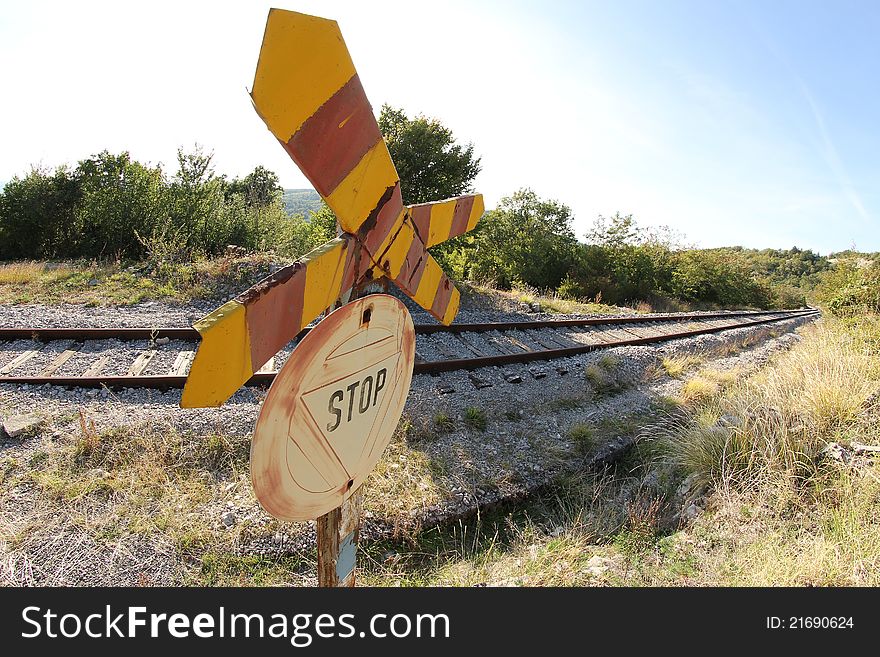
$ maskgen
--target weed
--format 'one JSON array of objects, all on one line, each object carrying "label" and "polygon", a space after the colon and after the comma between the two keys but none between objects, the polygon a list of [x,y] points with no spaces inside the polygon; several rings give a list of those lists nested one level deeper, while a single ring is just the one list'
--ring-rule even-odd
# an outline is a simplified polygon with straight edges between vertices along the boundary
[{"label": "weed", "polygon": [[434,425],[439,432],[446,433],[452,432],[455,428],[455,423],[452,418],[444,413],[440,412],[435,415],[433,419]]},{"label": "weed", "polygon": [[573,426],[568,432],[568,437],[575,445],[578,452],[581,456],[586,456],[593,450],[595,443],[595,438],[594,433],[591,427],[582,423],[580,423]]},{"label": "weed", "polygon": [[470,427],[479,431],[485,431],[487,427],[487,420],[485,412],[477,407],[471,406],[465,409],[463,418],[465,423]]},{"label": "weed", "polygon": [[574,396],[572,397],[563,397],[552,400],[548,403],[548,407],[551,411],[562,410],[573,410],[582,407],[585,401],[582,396]]},{"label": "weed", "polygon": [[705,357],[699,355],[687,354],[686,355],[667,357],[662,360],[661,366],[669,376],[675,378],[681,377],[683,373],[697,366],[705,361]]},{"label": "weed", "polygon": [[200,568],[195,583],[204,586],[270,586],[289,585],[295,581],[302,584],[306,573],[311,573],[315,564],[310,560],[295,556],[271,557],[259,555],[241,555],[215,551],[209,551],[202,555]]},{"label": "weed", "polygon": [[614,371],[619,364],[619,359],[613,355],[607,354],[601,357],[596,363],[588,365],[585,369],[585,377],[597,394],[602,395],[610,395],[618,392],[625,387]]},{"label": "weed", "polygon": [[656,544],[658,536],[658,520],[662,506],[662,500],[657,497],[644,498],[640,497],[627,504],[627,512],[626,523],[615,538],[615,544],[622,554],[629,559],[637,558],[653,548]]},{"label": "weed", "polygon": [[49,454],[43,450],[36,450],[31,456],[28,464],[30,468],[38,468],[49,458]]},{"label": "weed", "polygon": [[702,377],[698,376],[688,380],[682,387],[681,398],[683,403],[689,405],[693,405],[705,402],[717,394],[720,388],[717,383]]}]

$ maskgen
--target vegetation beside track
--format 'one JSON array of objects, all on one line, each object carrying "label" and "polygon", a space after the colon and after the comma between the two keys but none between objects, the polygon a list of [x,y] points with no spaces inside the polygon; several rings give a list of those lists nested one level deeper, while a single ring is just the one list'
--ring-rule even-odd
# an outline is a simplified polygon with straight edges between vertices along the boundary
[{"label": "vegetation beside track", "polygon": [[[132,303],[146,299],[181,300],[223,297],[254,281],[255,271],[240,268],[236,257],[245,253],[258,262],[290,262],[336,235],[335,217],[328,207],[299,190],[282,190],[276,174],[260,166],[243,178],[229,178],[213,169],[212,154],[198,147],[189,152],[180,149],[174,174],[160,166],[134,161],[127,152],[93,154],[74,165],[49,170],[36,167],[8,182],[0,193],[0,302],[76,300],[91,303]],[[514,190],[489,209],[475,230],[432,248],[432,253],[454,279],[517,292],[526,304],[541,295],[561,311],[573,303],[590,303],[668,311],[702,308],[787,308],[818,301],[846,305],[862,294],[860,278],[867,270],[876,279],[878,255],[847,252],[825,256],[803,249],[695,248],[668,227],[644,227],[629,213],[595,217],[589,230],[576,236],[572,211],[562,200],[543,198],[530,188]],[[472,144],[459,144],[449,129],[435,119],[408,116],[401,110],[384,105],[378,121],[401,173],[404,203],[418,203],[472,192],[481,164]]]},{"label": "vegetation beside track", "polygon": [[[487,514],[470,522],[423,533],[411,544],[387,545],[374,551],[366,581],[373,584],[412,585],[618,585],[877,586],[880,582],[880,481],[876,453],[863,447],[880,445],[880,318],[871,316],[850,320],[827,319],[802,331],[803,340],[767,367],[743,380],[716,376],[710,393],[695,395],[684,392],[657,418],[642,418],[631,428],[640,438],[632,454],[610,471],[568,477],[524,507]],[[713,380],[713,374],[694,365],[691,380]]]}]

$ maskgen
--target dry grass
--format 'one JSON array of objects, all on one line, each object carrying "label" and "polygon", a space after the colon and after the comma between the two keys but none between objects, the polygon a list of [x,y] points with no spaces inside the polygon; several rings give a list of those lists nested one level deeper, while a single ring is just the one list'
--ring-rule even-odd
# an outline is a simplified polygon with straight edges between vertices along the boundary
[{"label": "dry grass", "polygon": [[435,478],[439,465],[432,462],[429,456],[423,451],[414,448],[407,444],[405,426],[398,429],[363,488],[365,507],[375,513],[392,521],[405,516],[412,510],[425,508],[441,501],[442,494]]},{"label": "dry grass", "polygon": [[[5,562],[0,567],[0,578],[10,584],[31,578],[48,585],[88,584],[135,585],[182,583],[302,583],[293,559],[271,564],[239,554],[239,544],[273,536],[279,524],[257,509],[247,474],[249,439],[245,437],[181,435],[168,427],[138,427],[100,431],[82,415],[78,434],[45,444],[31,455],[27,463],[5,464],[0,494],[18,509],[0,529]],[[221,524],[221,515],[232,509],[238,519],[231,528]],[[288,525],[290,532],[304,531],[299,525]]]},{"label": "dry grass", "polygon": [[483,515],[468,523],[461,522],[446,529],[426,532],[418,537],[415,546],[405,549],[397,544],[393,559],[368,561],[360,579],[366,585],[414,585],[471,586],[483,584],[526,586],[561,586],[582,585],[604,581],[599,569],[591,568],[591,559],[608,551],[597,543],[603,537],[613,535],[627,524],[626,514],[613,502],[619,484],[608,477],[581,477],[564,482],[555,493],[534,501],[527,514],[515,518],[510,515]]},{"label": "dry grass", "polygon": [[731,569],[727,581],[732,585],[759,586],[880,586],[880,515],[877,504],[880,499],[880,487],[875,479],[852,481],[847,473],[841,472],[839,481],[842,497],[836,500],[821,500],[809,505],[798,505],[784,516],[778,512],[765,514],[765,518],[776,530],[742,540],[736,549],[735,568]]},{"label": "dry grass", "polygon": [[680,396],[682,402],[686,405],[694,405],[702,403],[718,394],[720,387],[717,383],[708,379],[699,376],[695,376],[684,383]]},{"label": "dry grass", "polygon": [[75,273],[74,269],[65,265],[53,265],[49,263],[32,261],[24,261],[22,262],[14,262],[0,265],[0,285],[4,285],[50,284],[69,277]]},{"label": "dry grass", "polygon": [[684,373],[702,364],[706,360],[704,356],[697,354],[684,354],[663,358],[661,364],[663,369],[670,377],[677,378],[681,377]]},{"label": "dry grass", "polygon": [[519,288],[509,293],[503,292],[499,293],[510,297],[521,303],[526,303],[530,305],[538,304],[542,312],[557,314],[611,314],[630,313],[634,312],[632,308],[604,304],[599,301],[593,301],[573,300],[560,297],[556,294],[548,295],[542,294],[537,290],[529,288]]},{"label": "dry grass", "polygon": [[731,389],[727,395],[713,399],[720,389],[718,378],[704,373],[686,382],[681,397],[691,405],[702,403],[703,407],[686,414],[668,426],[669,452],[686,471],[699,473],[727,488],[749,481],[764,481],[771,473],[805,477],[814,476],[819,453],[828,442],[838,439],[855,425],[866,407],[866,402],[880,391],[880,356],[855,335],[839,325],[827,321],[804,329],[804,342],[777,358],[774,363]]},{"label": "dry grass", "polygon": [[228,256],[202,259],[192,262],[135,263],[128,266],[118,261],[80,261],[57,263],[25,261],[0,264],[0,303],[40,303],[44,304],[79,303],[90,305],[128,305],[151,299],[171,301],[189,301],[195,299],[213,299],[242,291],[270,272],[274,266],[270,254],[258,254],[246,257]]},{"label": "dry grass", "polygon": [[[54,441],[44,440],[27,459],[0,458],[0,494],[7,502],[0,512],[0,584],[116,584],[275,585],[310,584],[314,573],[314,549],[285,549],[272,557],[263,555],[264,546],[297,539],[308,530],[306,523],[280,523],[261,510],[253,494],[248,469],[250,438],[246,436],[184,435],[168,427],[143,426],[102,430],[81,413],[77,433]],[[365,487],[365,508],[378,518],[413,532],[410,513],[441,501],[442,466],[407,442],[405,422],[396,434]],[[236,517],[232,526],[225,526],[223,518],[229,511]]]},{"label": "dry grass", "polygon": [[[690,381],[699,403],[669,411],[658,424],[643,418],[639,461],[629,461],[622,471],[629,473],[626,480],[584,476],[569,482],[554,497],[533,503],[519,516],[481,519],[481,527],[460,527],[442,539],[442,547],[420,545],[397,559],[393,567],[375,563],[370,582],[385,584],[615,585],[880,586],[880,477],[869,456],[842,462],[823,458],[822,449],[830,442],[880,444],[880,320],[869,320],[854,327],[827,321],[803,330],[803,340],[759,372],[738,383],[738,372],[703,369]],[[670,532],[662,490],[673,491],[687,474],[697,487],[710,486],[704,512],[694,520]],[[654,488],[646,489],[639,473],[654,472]]]}]

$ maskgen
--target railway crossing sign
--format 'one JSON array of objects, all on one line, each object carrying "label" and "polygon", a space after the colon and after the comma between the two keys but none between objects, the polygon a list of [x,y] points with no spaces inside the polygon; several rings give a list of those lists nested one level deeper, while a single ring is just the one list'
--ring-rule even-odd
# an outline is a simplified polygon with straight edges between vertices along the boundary
[{"label": "railway crossing sign", "polygon": [[443,324],[450,324],[459,310],[460,294],[426,249],[474,228],[484,212],[482,195],[467,195],[431,203],[403,205],[400,180],[336,21],[273,8],[269,14],[251,95],[256,112],[337,216],[339,236],[269,276],[194,324],[203,338],[192,364],[182,396],[181,407],[219,406],[237,391],[256,371],[319,315],[350,290],[377,279],[388,279]]},{"label": "railway crossing sign", "polygon": [[411,318],[403,303],[388,295],[369,295],[347,304],[329,314],[296,346],[296,357],[282,367],[265,400],[257,420],[251,448],[251,479],[259,502],[272,516],[284,520],[314,519],[338,507],[358,489],[377,462],[393,434],[402,413],[411,381],[415,350],[415,334]]},{"label": "railway crossing sign", "polygon": [[356,296],[372,282],[389,280],[443,324],[451,324],[459,308],[460,294],[426,249],[474,228],[484,212],[481,194],[404,206],[399,178],[336,21],[272,8],[268,17],[251,95],[257,114],[337,216],[338,236],[263,280],[194,324],[202,339],[191,366],[180,402],[181,407],[219,406],[316,317],[335,307],[297,346],[272,384],[256,423],[251,448],[251,479],[259,502],[270,513],[281,520],[317,519],[318,581],[323,586],[353,586],[362,497],[359,488],[386,448],[402,413],[412,377],[415,348],[414,325],[403,303],[387,295]]}]

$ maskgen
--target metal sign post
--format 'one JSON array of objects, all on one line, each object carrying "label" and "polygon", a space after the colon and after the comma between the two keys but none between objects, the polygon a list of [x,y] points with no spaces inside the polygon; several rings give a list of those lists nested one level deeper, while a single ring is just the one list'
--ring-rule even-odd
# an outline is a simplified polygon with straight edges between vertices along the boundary
[{"label": "metal sign post", "polygon": [[356,582],[355,569],[363,500],[362,488],[360,488],[340,506],[319,517],[316,525],[317,535],[318,585],[322,587],[354,587]]}]

